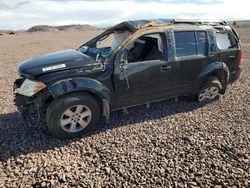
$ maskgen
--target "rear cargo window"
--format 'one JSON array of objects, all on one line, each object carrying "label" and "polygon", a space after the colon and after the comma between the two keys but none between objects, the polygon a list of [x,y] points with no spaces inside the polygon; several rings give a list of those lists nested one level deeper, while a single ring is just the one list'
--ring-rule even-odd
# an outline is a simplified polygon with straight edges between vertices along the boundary
[{"label": "rear cargo window", "polygon": [[186,31],[184,32],[175,32],[175,36],[176,50],[176,56],[178,57],[185,56],[196,55],[196,50],[195,33],[192,31]]},{"label": "rear cargo window", "polygon": [[216,33],[216,39],[217,45],[219,49],[223,50],[231,48],[232,45],[231,44],[229,36],[227,33]]}]

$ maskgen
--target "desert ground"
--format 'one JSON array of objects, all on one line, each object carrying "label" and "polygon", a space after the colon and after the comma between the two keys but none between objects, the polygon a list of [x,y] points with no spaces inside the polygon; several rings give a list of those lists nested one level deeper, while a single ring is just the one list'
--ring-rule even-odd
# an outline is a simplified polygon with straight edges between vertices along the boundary
[{"label": "desert ground", "polygon": [[109,122],[101,125],[97,131],[81,138],[64,141],[58,140],[50,136],[45,125],[39,121],[23,122],[20,118],[13,103],[13,94],[12,89],[14,80],[19,77],[16,70],[18,64],[23,61],[32,57],[54,51],[72,48],[76,48],[101,31],[75,32],[19,33],[15,35],[0,35],[0,187],[147,187],[250,187],[250,40],[250,28],[237,28],[241,37],[244,59],[242,66],[242,73],[240,79],[228,88],[227,92],[220,99],[205,105],[201,105],[195,102],[189,102],[182,98],[177,102],[170,100],[152,104],[149,110],[144,105],[129,109],[129,115],[124,116],[120,111],[112,113]]}]

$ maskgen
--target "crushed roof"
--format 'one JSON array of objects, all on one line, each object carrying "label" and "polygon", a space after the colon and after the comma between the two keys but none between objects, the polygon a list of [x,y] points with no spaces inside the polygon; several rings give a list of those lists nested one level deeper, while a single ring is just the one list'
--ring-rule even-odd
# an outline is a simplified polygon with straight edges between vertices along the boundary
[{"label": "crushed roof", "polygon": [[192,28],[196,27],[197,28],[204,27],[208,27],[221,25],[225,25],[227,23],[223,21],[214,21],[194,20],[183,20],[163,19],[148,19],[146,20],[137,20],[125,21],[118,24],[112,27],[111,30],[116,29],[128,28],[133,32],[140,29],[152,26],[158,27],[165,26],[173,26],[176,28],[181,28],[185,27],[188,28]]}]

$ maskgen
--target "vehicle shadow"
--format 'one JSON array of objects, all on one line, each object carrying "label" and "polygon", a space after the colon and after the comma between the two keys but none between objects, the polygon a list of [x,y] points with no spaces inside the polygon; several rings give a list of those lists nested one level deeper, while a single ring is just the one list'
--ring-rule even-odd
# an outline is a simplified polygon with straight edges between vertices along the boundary
[{"label": "vehicle shadow", "polygon": [[[5,161],[12,157],[13,157],[29,153],[34,153],[49,150],[58,147],[64,146],[79,139],[79,138],[67,140],[61,140],[54,138],[50,135],[44,122],[39,121],[39,123],[37,119],[33,119],[28,122],[21,121],[22,120],[17,112],[6,114],[0,115],[0,161]],[[160,102],[152,103],[149,109],[146,109],[144,105],[139,106],[128,109],[129,115],[124,116],[124,115],[121,111],[111,112],[110,120],[106,123],[102,123],[99,129],[89,134],[82,137],[81,139],[85,139],[85,138],[97,133],[102,132],[119,127],[141,122],[158,119],[164,117],[180,113],[191,111],[201,107],[206,103],[187,102],[184,98],[180,98],[179,102],[175,102],[173,99],[165,101]]]}]

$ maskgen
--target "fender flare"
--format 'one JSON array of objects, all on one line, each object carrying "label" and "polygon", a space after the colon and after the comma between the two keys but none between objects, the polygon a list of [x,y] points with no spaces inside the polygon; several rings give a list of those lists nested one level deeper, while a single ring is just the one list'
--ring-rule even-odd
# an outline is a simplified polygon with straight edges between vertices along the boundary
[{"label": "fender flare", "polygon": [[222,84],[224,88],[228,84],[229,78],[229,73],[230,75],[229,69],[225,63],[220,61],[217,61],[210,64],[203,68],[203,69],[197,77],[195,84],[195,88],[198,89],[203,82],[210,76],[214,75],[220,77],[218,78],[222,78],[225,74],[226,78],[226,83]]},{"label": "fender flare", "polygon": [[111,93],[109,89],[107,87],[97,80],[90,78],[82,78],[76,77],[74,78],[69,78],[57,81],[50,84],[47,87],[49,91],[52,95],[54,99],[59,97],[65,94],[75,92],[83,91],[88,92],[92,94],[96,97],[97,97],[99,103],[101,103],[102,110],[103,116],[105,116],[107,120],[109,118],[110,110],[110,97]]}]

